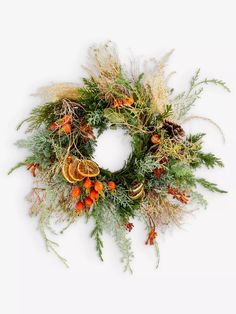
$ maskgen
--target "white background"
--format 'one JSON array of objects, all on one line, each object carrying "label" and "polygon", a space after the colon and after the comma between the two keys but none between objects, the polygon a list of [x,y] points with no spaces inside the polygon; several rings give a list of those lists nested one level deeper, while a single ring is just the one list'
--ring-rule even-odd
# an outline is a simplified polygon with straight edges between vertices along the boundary
[{"label": "white background", "polygon": [[[235,295],[236,263],[235,243],[236,239],[235,180],[235,116],[236,112],[235,79],[236,75],[235,14],[235,1],[186,0],[172,1],[121,1],[101,0],[97,1],[61,0],[4,0],[0,6],[0,79],[0,127],[1,147],[0,161],[1,191],[0,232],[1,274],[0,281],[1,291],[0,312],[4,314],[95,313],[180,313],[184,314],[195,313],[236,313]],[[226,168],[202,172],[203,175],[229,191],[226,195],[206,194],[209,201],[208,209],[199,211],[187,220],[182,229],[175,229],[159,237],[161,260],[159,270],[155,269],[155,255],[153,249],[144,245],[145,233],[142,226],[135,222],[135,228],[132,233],[133,249],[136,257],[133,264],[134,274],[123,273],[119,260],[119,254],[112,240],[105,235],[104,263],[100,263],[96,255],[94,243],[89,237],[92,226],[81,221],[56,240],[60,243],[60,252],[67,257],[70,263],[70,269],[66,269],[52,254],[47,254],[37,229],[37,221],[27,215],[28,203],[23,199],[30,189],[32,181],[29,173],[22,169],[10,177],[6,176],[7,169],[26,156],[26,152],[17,150],[12,144],[24,134],[15,132],[15,125],[26,116],[38,100],[30,96],[39,87],[51,82],[78,81],[83,72],[80,65],[86,62],[86,50],[92,43],[110,39],[118,44],[123,59],[127,60],[134,55],[144,57],[161,56],[172,48],[176,49],[167,69],[178,71],[170,83],[179,90],[186,88],[189,78],[197,67],[201,67],[203,76],[223,78],[232,89],[231,95],[214,87],[207,88],[207,93],[199,102],[193,112],[211,118],[221,126],[227,139],[225,145],[216,129],[205,122],[194,123],[191,130],[208,132],[205,149],[217,153],[225,162]]]}]

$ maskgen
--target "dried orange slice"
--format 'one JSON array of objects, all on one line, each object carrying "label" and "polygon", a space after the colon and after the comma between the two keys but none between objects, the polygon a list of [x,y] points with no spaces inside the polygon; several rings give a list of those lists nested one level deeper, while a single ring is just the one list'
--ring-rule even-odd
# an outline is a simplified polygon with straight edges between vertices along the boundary
[{"label": "dried orange slice", "polygon": [[128,193],[129,197],[133,200],[137,200],[144,197],[145,193],[143,186],[140,191],[137,193],[131,192],[131,191]]},{"label": "dried orange slice", "polygon": [[99,167],[98,166],[96,163],[90,160],[80,160],[79,164],[77,169],[80,174],[85,177],[95,177],[99,175],[100,171]]},{"label": "dried orange slice", "polygon": [[82,181],[85,177],[79,173],[78,169],[78,165],[80,161],[81,160],[75,159],[69,164],[68,171],[68,173],[71,178],[76,181]]},{"label": "dried orange slice", "polygon": [[69,167],[72,162],[73,162],[73,158],[70,156],[64,161],[64,163],[62,167],[62,174],[66,180],[70,183],[74,183],[77,181],[75,180],[70,176],[69,171]]}]

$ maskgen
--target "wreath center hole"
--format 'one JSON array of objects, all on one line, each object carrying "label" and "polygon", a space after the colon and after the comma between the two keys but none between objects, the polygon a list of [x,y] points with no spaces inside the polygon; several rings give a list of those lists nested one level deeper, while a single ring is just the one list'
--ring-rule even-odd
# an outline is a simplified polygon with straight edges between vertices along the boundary
[{"label": "wreath center hole", "polygon": [[98,164],[100,168],[106,169],[112,172],[114,172],[122,169],[129,157],[132,152],[132,141],[131,137],[126,130],[119,128],[115,129],[109,129],[104,131],[101,135],[97,137],[97,144],[93,156],[93,160]]}]

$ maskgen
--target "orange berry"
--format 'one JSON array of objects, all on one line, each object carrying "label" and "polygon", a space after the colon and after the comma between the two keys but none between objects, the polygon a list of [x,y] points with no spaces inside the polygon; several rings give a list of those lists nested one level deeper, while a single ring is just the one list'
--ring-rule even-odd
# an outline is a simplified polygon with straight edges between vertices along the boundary
[{"label": "orange berry", "polygon": [[62,118],[64,123],[71,123],[72,121],[72,117],[70,115],[66,115]]},{"label": "orange berry", "polygon": [[120,108],[118,107],[122,106],[123,103],[121,99],[115,99],[113,104],[115,108]]},{"label": "orange berry", "polygon": [[78,186],[76,186],[72,188],[71,193],[72,198],[75,199],[79,197],[80,193],[80,187]]},{"label": "orange berry", "polygon": [[66,134],[70,134],[71,132],[71,125],[68,123],[64,124],[62,127],[63,130]]},{"label": "orange berry", "polygon": [[152,134],[151,141],[153,144],[158,144],[160,141],[160,136],[158,134],[154,134],[153,136]]},{"label": "orange berry", "polygon": [[99,197],[99,193],[95,190],[92,190],[89,195],[89,196],[93,201],[97,201]]},{"label": "orange berry", "polygon": [[84,203],[82,201],[78,201],[75,206],[76,212],[79,216],[82,212],[84,207]]},{"label": "orange berry", "polygon": [[90,197],[86,197],[85,200],[85,202],[86,208],[90,208],[92,206],[93,202],[93,201]]},{"label": "orange berry", "polygon": [[55,122],[54,122],[49,126],[49,130],[54,131],[59,127],[57,123]]},{"label": "orange berry", "polygon": [[157,169],[153,169],[155,170],[153,171],[157,178],[160,179],[161,175],[164,174],[166,173],[164,172],[166,172],[164,168],[155,168]]},{"label": "orange berry", "polygon": [[126,230],[129,230],[127,231],[131,232],[134,226],[134,224],[129,222],[129,224],[128,222],[125,226]]},{"label": "orange berry", "polygon": [[116,189],[116,185],[115,182],[111,181],[110,180],[107,184],[108,188],[108,190],[112,190]]},{"label": "orange berry", "polygon": [[97,192],[101,192],[103,190],[103,186],[102,182],[98,181],[96,181],[94,187],[94,188]]},{"label": "orange berry", "polygon": [[131,97],[124,99],[124,101],[123,101],[126,106],[130,106],[134,104],[134,99],[131,95]]},{"label": "orange berry", "polygon": [[84,188],[86,189],[90,189],[93,185],[93,183],[90,178],[86,178],[86,180],[84,182]]}]

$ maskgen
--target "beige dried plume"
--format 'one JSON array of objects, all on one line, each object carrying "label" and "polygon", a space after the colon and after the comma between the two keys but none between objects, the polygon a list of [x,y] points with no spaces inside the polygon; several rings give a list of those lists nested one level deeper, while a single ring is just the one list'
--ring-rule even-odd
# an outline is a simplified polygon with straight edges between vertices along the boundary
[{"label": "beige dried plume", "polygon": [[125,87],[115,81],[120,76],[121,66],[116,46],[113,42],[109,41],[99,45],[95,45],[90,48],[88,54],[89,60],[88,64],[84,68],[88,74],[92,77],[99,87],[100,93],[100,97],[105,99],[109,103],[114,103],[114,91],[116,94],[129,95],[129,91]]},{"label": "beige dried plume", "polygon": [[58,83],[60,84],[56,84],[49,86],[42,87],[34,94],[32,95],[41,97],[42,101],[45,102],[53,102],[64,99],[77,100],[79,96],[79,87],[77,84],[71,83]]},{"label": "beige dried plume", "polygon": [[178,226],[182,225],[181,224],[182,217],[185,212],[183,207],[179,204],[173,204],[173,203],[169,201],[167,197],[161,197],[157,191],[152,191],[147,194],[147,195],[144,201],[141,205],[141,209],[143,213],[147,218],[151,217],[157,228],[162,228],[163,232],[165,228],[165,227],[169,225],[170,224],[174,224]]},{"label": "beige dried plume", "polygon": [[153,101],[152,108],[151,107],[152,112],[162,113],[165,109],[167,107],[165,106],[169,104],[169,89],[167,85],[167,79],[165,75],[165,67],[169,58],[173,52],[173,50],[172,50],[168,53],[159,61],[154,58],[153,58],[149,60],[144,63],[144,84],[148,86],[150,88],[152,95],[152,103]]}]

